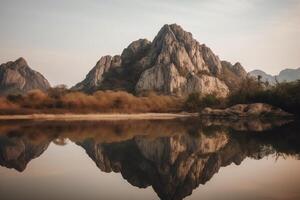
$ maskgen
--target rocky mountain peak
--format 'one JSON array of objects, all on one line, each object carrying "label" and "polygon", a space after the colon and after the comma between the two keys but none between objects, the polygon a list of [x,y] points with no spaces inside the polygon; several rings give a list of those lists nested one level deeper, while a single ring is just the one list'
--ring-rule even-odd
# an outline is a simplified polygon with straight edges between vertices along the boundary
[{"label": "rocky mountain peak", "polygon": [[179,42],[185,44],[187,44],[193,42],[193,38],[191,33],[189,32],[184,31],[182,27],[176,24],[173,24],[169,25],[167,24],[163,26],[153,41],[153,45],[156,46],[160,46],[163,42],[165,46],[166,45],[170,45],[173,42]]},{"label": "rocky mountain peak", "polygon": [[139,60],[150,47],[151,46],[151,42],[146,39],[140,39],[131,43],[128,47],[124,49],[121,55],[122,63],[125,65],[127,65],[136,60]]},{"label": "rocky mountain peak", "polygon": [[223,71],[223,67],[219,58],[215,55],[211,49],[195,40],[190,32],[186,32],[182,27],[176,24],[164,25],[160,30],[152,42],[145,39],[140,39],[131,43],[128,47],[123,50],[122,54],[118,58],[117,67],[112,67],[108,64],[97,65],[90,71],[85,80],[76,85],[73,89],[92,92],[98,89],[123,90],[134,93],[138,93],[146,91],[153,91],[167,95],[172,95],[185,96],[191,93],[198,92],[202,95],[215,94],[220,97],[224,97],[230,92],[226,83],[226,76],[222,76]]},{"label": "rocky mountain peak", "polygon": [[21,57],[19,58],[15,61],[15,64],[18,66],[28,66],[27,62],[26,61],[23,57]]},{"label": "rocky mountain peak", "polygon": [[34,89],[39,89],[43,91],[47,90],[50,86],[49,82],[38,72],[31,69],[28,65],[25,59],[21,57],[15,61],[11,61],[0,65],[0,94],[3,95],[20,93],[22,94]]}]

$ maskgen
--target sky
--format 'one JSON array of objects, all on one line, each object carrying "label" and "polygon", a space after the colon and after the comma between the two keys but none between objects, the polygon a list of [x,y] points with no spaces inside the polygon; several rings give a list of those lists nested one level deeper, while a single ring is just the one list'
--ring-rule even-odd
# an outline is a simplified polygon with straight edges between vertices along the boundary
[{"label": "sky", "polygon": [[207,45],[222,59],[234,63],[240,61],[247,71],[255,69],[260,69],[272,74],[276,74],[281,70],[287,68],[300,68],[300,0],[163,0],[45,0],[0,0],[0,64],[24,56],[31,68],[40,72],[49,80],[52,85],[63,84],[70,86],[84,79],[89,70],[94,66],[101,56],[121,54],[122,50],[135,40],[142,38],[152,40],[163,25],[175,23],[180,25],[187,31],[191,32],[196,40]]}]

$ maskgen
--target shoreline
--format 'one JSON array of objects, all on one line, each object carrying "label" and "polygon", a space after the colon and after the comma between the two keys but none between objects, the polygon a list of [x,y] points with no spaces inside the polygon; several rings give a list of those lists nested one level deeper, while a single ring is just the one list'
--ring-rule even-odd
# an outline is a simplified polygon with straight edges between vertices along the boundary
[{"label": "shoreline", "polygon": [[149,120],[151,119],[156,120],[154,119],[161,120],[166,120],[180,118],[197,117],[200,115],[197,113],[141,113],[129,114],[119,113],[97,114],[72,114],[66,113],[68,114],[40,114],[18,115],[0,115],[0,121],[9,120],[45,120],[53,121],[57,120],[62,121],[86,121],[90,120],[99,121],[106,121],[127,120]]}]

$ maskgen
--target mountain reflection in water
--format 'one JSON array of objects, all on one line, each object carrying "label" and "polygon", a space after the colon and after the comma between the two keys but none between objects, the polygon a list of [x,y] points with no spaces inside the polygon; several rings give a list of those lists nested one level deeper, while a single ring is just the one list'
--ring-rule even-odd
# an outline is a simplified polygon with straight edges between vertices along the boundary
[{"label": "mountain reflection in water", "polygon": [[269,155],[274,155],[278,157],[288,157],[298,160],[300,151],[300,129],[297,122],[281,121],[264,121],[256,120],[238,121],[183,119],[177,120],[118,121],[53,122],[37,121],[18,121],[0,122],[0,165],[7,168],[12,168],[20,172],[24,171],[31,160],[40,156],[44,153],[52,142],[58,145],[64,145],[68,140],[83,148],[101,171],[121,173],[123,178],[127,180],[130,184],[139,188],[144,188],[151,186],[161,199],[182,199],[192,194],[193,190],[201,184],[206,184],[218,172],[221,167],[225,167],[233,163],[239,166],[246,158],[261,159]]}]

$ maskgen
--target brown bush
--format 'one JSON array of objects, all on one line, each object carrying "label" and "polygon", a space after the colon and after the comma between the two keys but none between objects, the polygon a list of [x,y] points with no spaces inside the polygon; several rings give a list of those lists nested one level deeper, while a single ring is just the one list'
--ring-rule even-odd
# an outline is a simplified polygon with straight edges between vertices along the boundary
[{"label": "brown bush", "polygon": [[0,100],[0,109],[14,109],[18,108],[18,105],[15,104],[11,102],[5,98],[1,97]]},{"label": "brown bush", "polygon": [[39,90],[31,90],[33,91],[29,91],[25,96],[23,96],[22,100],[18,102],[20,106],[20,107],[29,108],[44,108],[50,100],[49,96],[45,93]]},{"label": "brown bush", "polygon": [[146,96],[139,97],[123,91],[99,91],[91,95],[80,92],[68,92],[60,93],[60,95],[53,95],[53,90],[49,94],[38,90],[34,90],[23,96],[15,97],[11,96],[5,100],[10,103],[10,99],[12,101],[21,108],[42,110],[43,112],[50,113],[56,112],[60,109],[60,112],[92,113],[101,112],[119,112],[130,113],[153,112],[174,112],[181,111],[183,101],[178,98],[170,96],[162,96],[150,93]]}]

